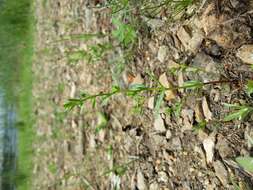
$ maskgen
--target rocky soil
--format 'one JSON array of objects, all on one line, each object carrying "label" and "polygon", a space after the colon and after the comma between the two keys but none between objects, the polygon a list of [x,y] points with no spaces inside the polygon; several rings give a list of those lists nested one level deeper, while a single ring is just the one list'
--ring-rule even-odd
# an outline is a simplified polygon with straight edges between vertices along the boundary
[{"label": "rocky soil", "polygon": [[[196,92],[181,89],[177,91],[167,92],[158,117],[154,117],[154,95],[146,93],[143,110],[139,113],[133,112],[134,100],[122,95],[116,96],[105,105],[99,105],[95,110],[88,104],[82,109],[76,109],[66,113],[62,105],[70,98],[78,97],[83,92],[95,93],[108,91],[115,82],[112,77],[115,72],[111,65],[109,56],[93,64],[81,59],[76,64],[71,64],[67,57],[68,52],[87,48],[95,41],[89,40],[61,40],[70,35],[88,33],[109,32],[112,28],[109,11],[105,9],[91,8],[95,1],[78,0],[48,0],[36,2],[37,33],[36,38],[36,61],[34,65],[34,110],[36,117],[37,140],[34,144],[35,150],[34,165],[34,189],[56,189],[73,190],[90,189],[94,190],[111,189],[118,185],[120,189],[159,190],[195,190],[234,189],[237,183],[241,189],[246,189],[246,184],[251,187],[252,175],[238,166],[234,159],[238,156],[251,155],[251,147],[248,137],[253,134],[251,117],[244,121],[222,122],[222,118],[229,112],[223,103],[239,103],[252,105],[252,97],[246,94],[244,90],[245,81],[253,77],[253,71],[249,65],[253,64],[252,49],[253,6],[247,1],[231,0],[204,1],[189,8],[183,16],[172,23],[167,20],[165,15],[149,20],[141,19],[148,31],[139,31],[138,42],[133,61],[125,66],[125,70],[118,76],[118,82],[125,86],[135,83],[143,83],[151,86],[153,82],[147,74],[147,71],[153,73],[163,85],[180,85],[189,80],[200,80],[205,82],[225,80],[234,81],[229,83],[217,83],[205,86],[203,90]],[[196,73],[191,70],[171,73],[171,69],[179,64],[185,64],[195,68],[202,68]],[[204,129],[197,129],[196,124],[206,120],[207,124]],[[98,132],[94,129],[102,122],[106,122],[106,127]],[[96,43],[110,41],[109,36],[102,39],[95,39]],[[175,112],[169,112],[169,108]]]}]

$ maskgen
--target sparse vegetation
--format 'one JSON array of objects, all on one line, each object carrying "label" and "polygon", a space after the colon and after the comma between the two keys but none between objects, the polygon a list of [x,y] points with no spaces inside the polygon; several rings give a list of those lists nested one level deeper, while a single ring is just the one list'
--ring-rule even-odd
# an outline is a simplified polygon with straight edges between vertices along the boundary
[{"label": "sparse vegetation", "polygon": [[[131,153],[142,161],[152,165],[145,169],[141,164],[137,164],[140,169],[150,170],[152,175],[144,175],[143,180],[147,178],[153,178],[148,184],[161,180],[161,169],[165,174],[166,181],[161,184],[174,184],[166,177],[180,171],[171,172],[163,165],[165,154],[171,165],[175,162],[180,163],[184,160],[193,160],[192,174],[200,167],[196,163],[205,160],[207,165],[203,179],[215,178],[216,168],[212,168],[212,175],[207,172],[217,160],[221,163],[221,167],[228,168],[224,163],[226,159],[219,150],[218,143],[223,137],[224,133],[235,124],[251,121],[250,116],[253,112],[251,101],[253,90],[253,83],[250,79],[250,74],[238,77],[226,57],[216,52],[217,48],[226,50],[211,40],[205,38],[200,43],[195,53],[184,47],[193,37],[196,41],[203,36],[194,36],[195,31],[187,27],[188,23],[184,23],[183,31],[177,31],[181,19],[190,18],[194,11],[201,11],[196,8],[186,9],[199,1],[185,0],[174,1],[170,0],[154,1],[140,0],[110,0],[86,3],[90,10],[85,11],[85,16],[99,13],[99,28],[103,33],[87,27],[87,31],[92,33],[76,34],[81,30],[67,27],[79,25],[79,19],[83,22],[84,15],[75,17],[73,23],[67,23],[65,28],[59,24],[62,18],[55,18],[54,23],[56,34],[47,45],[53,46],[56,53],[59,49],[61,57],[51,52],[55,64],[54,71],[45,71],[46,74],[61,74],[58,80],[66,79],[65,83],[60,83],[48,87],[64,95],[62,99],[45,94],[44,101],[50,101],[53,107],[46,116],[50,119],[47,135],[41,135],[41,142],[50,139],[53,147],[58,141],[62,143],[56,150],[60,152],[50,154],[57,161],[59,154],[66,154],[69,160],[74,159],[78,152],[80,156],[80,163],[85,163],[84,170],[79,173],[79,166],[64,166],[65,162],[48,162],[45,171],[55,176],[58,170],[62,172],[50,181],[49,187],[64,188],[65,183],[72,187],[71,181],[79,180],[75,185],[79,188],[96,189],[103,180],[114,189],[120,189],[124,180],[129,179],[128,173],[135,173],[131,177],[134,182],[140,180],[136,175],[137,171],[129,171],[132,166]],[[251,157],[239,157],[235,160],[243,168],[251,172]],[[209,162],[205,154],[203,160],[199,160],[203,154],[203,138],[208,139],[207,146],[213,157]],[[213,11],[216,15],[212,18],[218,18],[224,8],[218,3]],[[168,52],[164,52],[164,61],[158,58],[159,52],[161,46],[168,46]],[[207,64],[198,64],[195,59],[200,53],[205,55],[208,61],[200,59]],[[169,23],[176,20],[178,25],[175,30],[166,32]],[[215,187],[220,188],[224,186],[221,176],[216,176]],[[56,107],[63,104],[66,96],[71,97],[64,105],[66,112]],[[176,64],[167,70],[168,57]],[[151,26],[150,21],[163,25],[161,29]],[[183,43],[178,35],[182,32],[187,42]],[[85,76],[78,75],[81,71],[86,66],[90,69],[85,70]],[[110,168],[101,176],[97,168],[104,170]],[[98,82],[107,84],[101,88],[95,85]],[[195,188],[201,184],[194,181],[191,188]],[[159,80],[163,74],[166,79],[165,84]],[[191,153],[193,145],[196,149],[196,157]],[[237,150],[229,155],[235,157],[239,154]],[[129,112],[118,114],[118,108]],[[194,135],[188,136],[188,130],[194,130]],[[223,74],[217,74],[221,66],[224,70]],[[45,9],[50,5],[44,0],[43,5]],[[126,150],[113,150],[119,147],[127,147]],[[241,188],[236,178],[235,188]],[[111,16],[108,22],[105,18],[106,13]],[[133,125],[129,119],[133,117],[136,121]],[[63,12],[61,8],[57,16],[61,17]],[[174,47],[179,55],[174,57]],[[111,71],[110,77],[102,75]],[[86,174],[95,180],[86,179]],[[63,70],[56,72],[58,66]],[[73,31],[74,34],[62,35]],[[206,187],[201,181],[202,189]],[[62,8],[61,2],[56,5]],[[87,81],[88,85],[80,85]],[[242,131],[238,137],[242,139]],[[133,105],[130,111],[128,105]],[[131,147],[133,142],[137,147]],[[61,28],[60,39],[58,33]],[[61,64],[57,64],[62,57]],[[234,127],[235,131],[241,129]],[[198,144],[191,143],[196,140]],[[50,47],[45,51],[51,51]],[[104,30],[105,24],[108,28]],[[82,89],[86,92],[80,93]],[[205,5],[210,3],[205,1]]]}]

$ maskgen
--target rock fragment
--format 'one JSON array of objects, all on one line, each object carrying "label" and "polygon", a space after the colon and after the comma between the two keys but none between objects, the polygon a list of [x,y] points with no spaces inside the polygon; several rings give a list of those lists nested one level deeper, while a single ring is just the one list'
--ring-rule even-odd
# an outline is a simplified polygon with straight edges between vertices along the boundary
[{"label": "rock fragment", "polygon": [[179,137],[174,137],[171,141],[170,143],[172,151],[173,150],[181,151],[182,149],[182,145],[181,141]]},{"label": "rock fragment", "polygon": [[155,98],[154,97],[150,97],[148,101],[148,108],[152,110],[154,109],[154,104],[155,106],[154,101],[155,103]]},{"label": "rock fragment", "polygon": [[164,121],[160,115],[157,115],[156,119],[155,117],[154,126],[155,130],[161,132],[166,132],[166,130],[165,126]]},{"label": "rock fragment", "polygon": [[203,140],[203,145],[206,155],[206,160],[208,164],[212,163],[213,161],[214,154],[215,138],[212,136],[211,136],[207,137],[207,138]]},{"label": "rock fragment", "polygon": [[228,174],[226,169],[225,168],[225,167],[222,162],[218,160],[219,161],[215,161],[213,164],[213,165],[216,175],[221,182],[224,186],[227,186],[228,182]]},{"label": "rock fragment", "polygon": [[145,178],[142,172],[140,171],[142,170],[138,170],[137,177],[137,186],[139,190],[146,190],[147,189],[146,182]]},{"label": "rock fragment", "polygon": [[[166,77],[166,73],[162,74],[159,78],[159,81],[161,84],[162,85],[166,88],[172,88],[173,86],[168,80],[167,75]],[[176,94],[175,94],[174,90],[166,90],[165,93],[165,98],[168,102],[169,101],[176,98]]]},{"label": "rock fragment", "polygon": [[216,146],[216,148],[218,151],[220,155],[223,159],[227,157],[232,155],[233,151],[232,153],[232,150],[229,145],[228,141],[221,135],[219,135],[218,138]]},{"label": "rock fragment", "polygon": [[166,59],[168,55],[168,51],[169,51],[167,46],[160,46],[159,48],[157,57],[160,62],[163,63]]},{"label": "rock fragment", "polygon": [[239,58],[245,63],[249,64],[253,64],[253,45],[251,44],[247,45],[244,45],[238,49],[236,56]]},{"label": "rock fragment", "polygon": [[169,179],[168,174],[166,172],[162,171],[158,172],[158,179],[159,181],[164,183],[168,183]]},{"label": "rock fragment", "polygon": [[186,50],[192,52],[192,53],[196,53],[200,47],[201,44],[204,38],[204,37],[200,30],[194,31],[193,31],[187,26],[181,26],[177,32],[177,36]]},{"label": "rock fragment", "polygon": [[205,120],[208,121],[212,120],[212,113],[209,108],[209,105],[208,105],[206,97],[203,97],[202,101],[202,105],[203,113],[205,117]]}]

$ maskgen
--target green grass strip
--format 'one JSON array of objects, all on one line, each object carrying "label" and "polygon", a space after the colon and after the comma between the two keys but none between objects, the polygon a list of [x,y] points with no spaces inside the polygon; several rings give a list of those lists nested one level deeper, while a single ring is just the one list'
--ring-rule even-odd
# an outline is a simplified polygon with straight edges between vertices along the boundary
[{"label": "green grass strip", "polygon": [[4,70],[3,75],[6,74],[6,76],[2,76],[10,81],[4,83],[6,86],[7,95],[10,100],[8,101],[17,101],[17,109],[19,121],[17,125],[18,129],[18,155],[17,172],[13,179],[17,186],[17,190],[27,190],[31,189],[32,177],[32,171],[33,165],[32,163],[33,147],[32,148],[34,132],[33,127],[32,100],[32,82],[33,78],[32,73],[33,52],[34,36],[35,32],[34,24],[35,26],[33,0],[5,0],[0,6],[0,48],[1,55],[0,56],[0,69]]}]

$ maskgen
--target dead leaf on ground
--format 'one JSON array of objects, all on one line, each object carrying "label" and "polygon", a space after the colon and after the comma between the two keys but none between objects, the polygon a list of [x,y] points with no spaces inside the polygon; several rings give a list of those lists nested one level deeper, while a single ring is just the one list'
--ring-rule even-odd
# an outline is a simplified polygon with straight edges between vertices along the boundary
[{"label": "dead leaf on ground", "polygon": [[207,121],[212,120],[212,113],[209,108],[209,105],[208,105],[206,97],[203,97],[202,101],[202,105],[203,113],[205,117],[206,122]]},{"label": "dead leaf on ground", "polygon": [[206,160],[208,164],[212,163],[213,161],[214,154],[215,138],[213,135],[210,135],[210,136],[203,140],[203,145],[206,155]]},{"label": "dead leaf on ground", "polygon": [[195,106],[194,109],[196,121],[199,123],[203,121],[204,120],[204,116],[201,108],[200,102],[198,101]]},{"label": "dead leaf on ground", "polygon": [[143,84],[144,83],[144,79],[142,78],[140,74],[137,74],[132,80],[131,85],[138,84]]},{"label": "dead leaf on ground", "polygon": [[[163,87],[168,88],[172,88],[173,86],[168,80],[167,75],[166,77],[166,73],[162,74],[159,78],[159,81]],[[169,101],[176,98],[176,92],[175,94],[174,90],[166,90],[165,93],[165,100]]]}]

